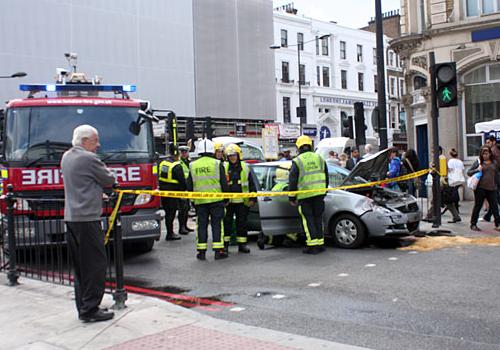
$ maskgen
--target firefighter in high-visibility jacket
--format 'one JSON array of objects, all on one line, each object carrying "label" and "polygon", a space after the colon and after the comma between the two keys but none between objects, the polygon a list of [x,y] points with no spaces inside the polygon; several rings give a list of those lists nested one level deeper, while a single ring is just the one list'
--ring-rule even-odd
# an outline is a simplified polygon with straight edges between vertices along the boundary
[{"label": "firefighter in high-visibility jacket", "polygon": [[312,151],[312,141],[307,135],[302,135],[297,139],[296,144],[299,151],[299,155],[293,159],[289,177],[289,191],[304,190],[319,190],[316,192],[311,192],[300,194],[296,196],[289,196],[290,203],[294,206],[298,206],[298,210],[302,221],[302,225],[306,236],[306,247],[302,252],[306,254],[317,254],[324,251],[324,237],[322,223],[322,218],[324,210],[324,197],[326,192],[320,190],[327,188],[329,184],[327,164],[322,157]]},{"label": "firefighter in high-visibility jacket", "polygon": [[[173,156],[163,161],[159,164],[159,184],[160,190],[183,191],[187,189],[186,179],[180,162],[177,156]],[[173,224],[180,201],[176,198],[162,197],[161,200],[163,208],[165,212],[165,221],[167,233],[166,238],[167,241],[176,240],[181,240],[180,236],[174,233]]]},{"label": "firefighter in high-visibility jacket", "polygon": [[[231,235],[233,219],[236,215],[236,241],[238,245],[238,251],[242,253],[251,253],[247,245],[248,238],[247,221],[249,210],[256,202],[256,198],[236,198],[230,200],[226,208],[226,213],[224,221],[224,227],[225,233],[224,237],[226,253],[228,251]],[[240,147],[235,144],[230,144],[225,149],[225,153],[227,160],[225,163],[225,171],[230,192],[242,193],[255,192],[255,186],[250,173],[248,165],[243,161]]]},{"label": "firefighter in high-visibility jacket", "polygon": [[[197,215],[197,235],[196,239],[197,249],[197,259],[202,260],[206,260],[206,255],[208,235],[208,223],[211,222],[212,236],[212,248],[215,253],[215,260],[222,259],[229,257],[224,250],[224,230],[223,225],[225,200],[215,198],[193,199]],[[198,154],[202,157],[190,163],[190,174],[188,180],[188,191],[215,193],[228,192],[227,182],[224,167],[221,161],[214,158],[215,151],[213,141],[204,139],[199,142],[197,148]]]},{"label": "firefighter in high-visibility jacket", "polygon": [[[195,231],[186,225],[188,221],[190,204],[189,199],[179,199],[179,211],[178,215],[179,229],[179,234],[184,235],[190,234],[188,233]],[[180,156],[179,160],[182,167],[185,179],[187,180],[189,176],[189,166],[190,162],[189,155],[189,146],[179,146],[179,150]]]}]

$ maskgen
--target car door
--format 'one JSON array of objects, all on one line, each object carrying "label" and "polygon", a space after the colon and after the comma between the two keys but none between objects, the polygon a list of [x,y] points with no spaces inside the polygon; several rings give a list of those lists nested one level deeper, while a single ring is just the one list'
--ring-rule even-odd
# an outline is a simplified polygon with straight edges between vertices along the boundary
[{"label": "car door", "polygon": [[[261,230],[266,235],[281,235],[289,233],[298,233],[303,231],[299,214],[297,208],[290,205],[288,196],[258,196],[258,206]],[[256,165],[252,166],[252,172],[259,192],[264,192],[283,191],[278,189],[276,178],[276,169],[284,169],[277,164],[275,165]],[[286,184],[289,182],[286,178]]]}]

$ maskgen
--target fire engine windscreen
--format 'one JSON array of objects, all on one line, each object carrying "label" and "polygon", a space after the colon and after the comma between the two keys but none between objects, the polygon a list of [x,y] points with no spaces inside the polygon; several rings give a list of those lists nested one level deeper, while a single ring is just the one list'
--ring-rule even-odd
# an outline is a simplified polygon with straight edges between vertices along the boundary
[{"label": "fire engine windscreen", "polygon": [[77,106],[44,107],[32,107],[12,108],[7,112],[4,138],[5,142],[5,156],[7,161],[13,161],[33,163],[59,163],[63,153],[71,147],[72,134],[75,127],[84,124],[89,124],[98,129],[101,147],[97,150],[102,159],[109,162],[118,161],[129,161],[150,159],[154,156],[152,129],[151,122],[141,123],[141,129],[138,135],[131,133],[129,129],[130,124],[138,119],[138,109],[129,107]]}]

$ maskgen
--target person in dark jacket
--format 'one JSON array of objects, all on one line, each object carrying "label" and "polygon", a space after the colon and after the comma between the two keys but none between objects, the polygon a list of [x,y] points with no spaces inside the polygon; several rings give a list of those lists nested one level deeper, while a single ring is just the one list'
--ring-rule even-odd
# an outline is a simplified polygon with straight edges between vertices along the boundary
[{"label": "person in dark jacket", "polygon": [[475,200],[471,218],[470,228],[474,231],[482,231],[477,225],[478,218],[481,208],[485,199],[487,200],[494,216],[495,224],[495,230],[500,232],[500,220],[497,203],[496,195],[499,182],[499,166],[494,160],[490,147],[484,145],[480,150],[479,158],[467,172],[467,176],[472,176],[479,172],[482,174],[476,189],[474,191],[474,196]]},{"label": "person in dark jacket", "polygon": [[[495,161],[497,165],[500,165],[500,149],[496,141],[496,137],[492,135],[486,140],[486,145],[490,147],[492,153],[492,157],[494,161]],[[488,222],[491,220],[492,214],[492,209],[490,208],[489,207],[487,213],[483,216],[483,220]],[[497,186],[497,204],[500,204],[500,186]]]},{"label": "person in dark jacket", "polygon": [[[178,215],[179,229],[179,234],[186,235],[195,230],[191,229],[187,224],[189,216],[190,203],[189,199],[179,199],[179,211]],[[189,175],[189,166],[190,162],[189,155],[189,146],[180,146],[179,148],[180,156],[179,160],[184,173],[184,178],[185,176],[186,182]]]},{"label": "person in dark jacket", "polygon": [[73,147],[64,154],[61,161],[61,170],[64,177],[64,186],[65,200],[64,219],[68,228],[67,240],[74,269],[74,278],[75,301],[80,320],[87,322],[94,322],[108,320],[114,317],[114,313],[99,308],[104,294],[107,260],[104,242],[104,237],[101,230],[101,223],[103,192],[103,188],[110,187],[117,180],[95,153],[100,145],[97,130],[89,125],[81,125],[74,129],[72,142]]},{"label": "person in dark jacket", "polygon": [[[186,178],[185,178],[182,166],[176,154],[176,150],[172,149],[174,154],[167,159],[162,161],[159,165],[159,184],[160,190],[169,191],[186,191]],[[182,239],[179,235],[174,233],[173,225],[177,211],[180,206],[180,198],[162,197],[161,200],[163,208],[165,212],[165,221],[167,234],[165,239],[168,241],[178,240]]]},{"label": "person in dark jacket", "polygon": [[346,169],[350,170],[354,169],[354,168],[359,161],[361,160],[360,156],[359,151],[357,148],[353,148],[351,152],[351,157],[347,160],[346,165]]},{"label": "person in dark jacket", "polygon": [[[233,223],[233,217],[236,216],[236,241],[238,245],[238,251],[242,253],[251,253],[247,245],[248,238],[247,221],[250,207],[254,206],[257,200],[256,198],[236,198],[230,200],[226,208],[226,212],[224,222],[224,232],[225,250],[229,254],[229,245]],[[235,193],[247,193],[256,191],[255,185],[248,166],[242,159],[242,153],[240,147],[235,144],[230,144],[225,149],[225,153],[228,160],[225,164],[226,175],[230,192]]]},{"label": "person in dark jacket", "polygon": [[306,190],[319,190],[316,192],[310,192],[288,197],[292,206],[298,206],[298,210],[301,217],[304,231],[306,235],[306,243],[307,247],[302,252],[306,254],[317,254],[324,251],[324,236],[322,224],[322,218],[324,210],[324,199],[326,192],[323,190],[328,187],[329,183],[328,169],[325,161],[321,157],[312,151],[312,141],[307,135],[302,135],[297,139],[296,144],[300,154],[292,161],[292,165],[289,176],[289,191]]}]

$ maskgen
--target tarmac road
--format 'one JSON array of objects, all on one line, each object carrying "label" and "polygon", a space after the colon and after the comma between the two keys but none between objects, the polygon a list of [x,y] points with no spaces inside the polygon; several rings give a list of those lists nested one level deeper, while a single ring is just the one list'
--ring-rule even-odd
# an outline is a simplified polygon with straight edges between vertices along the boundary
[{"label": "tarmac road", "polygon": [[[500,287],[499,246],[469,246],[417,253],[394,249],[396,245],[372,246],[357,250],[343,250],[330,247],[325,253],[315,256],[303,255],[300,248],[286,248],[258,250],[254,242],[250,243],[251,255],[237,253],[237,247],[231,247],[230,259],[214,262],[212,254],[207,254],[208,260],[203,262],[195,260],[194,233],[179,241],[169,242],[157,242],[152,253],[141,255],[127,255],[125,273],[130,284],[201,297],[211,297],[231,303],[235,306],[200,311],[217,318],[333,341],[376,349],[500,349],[500,303],[498,299]],[[454,224],[455,233],[471,235],[466,224]],[[482,235],[494,235],[491,224],[480,224],[487,229]]]}]

